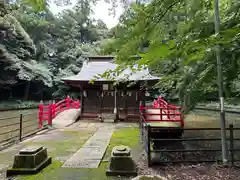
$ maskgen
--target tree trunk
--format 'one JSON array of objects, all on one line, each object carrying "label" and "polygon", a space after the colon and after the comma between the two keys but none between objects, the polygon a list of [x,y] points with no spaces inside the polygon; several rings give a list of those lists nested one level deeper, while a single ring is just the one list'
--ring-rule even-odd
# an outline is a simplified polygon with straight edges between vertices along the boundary
[{"label": "tree trunk", "polygon": [[24,92],[24,96],[23,100],[27,100],[28,98],[30,88],[31,82],[32,81],[27,81]]}]

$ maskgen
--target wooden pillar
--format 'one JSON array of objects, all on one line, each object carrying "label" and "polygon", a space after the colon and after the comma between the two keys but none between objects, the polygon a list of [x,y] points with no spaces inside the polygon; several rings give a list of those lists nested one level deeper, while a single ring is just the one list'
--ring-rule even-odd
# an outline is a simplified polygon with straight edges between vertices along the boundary
[{"label": "wooden pillar", "polygon": [[83,89],[84,88],[80,87],[80,104],[81,102],[80,107],[81,107],[80,118],[82,118],[84,109],[84,100],[83,93]]},{"label": "wooden pillar", "polygon": [[118,118],[117,102],[117,88],[115,85],[114,90],[114,109],[115,119],[115,123]]},{"label": "wooden pillar", "polygon": [[99,107],[99,112],[98,119],[101,121],[99,122],[104,122],[103,115],[103,101],[104,93],[103,89],[100,89],[99,94],[100,92],[99,96],[100,100],[99,98],[100,102]]},{"label": "wooden pillar", "polygon": [[124,110],[125,116],[124,120],[127,120],[128,111],[127,106],[127,95],[125,90],[124,93]]},{"label": "wooden pillar", "polygon": [[123,120],[128,120],[128,96],[127,91],[128,93],[127,89],[128,90],[127,84],[124,84],[124,96],[125,102],[124,106],[125,110],[125,119]]},{"label": "wooden pillar", "polygon": [[139,101],[139,93],[136,89],[136,95],[135,93],[136,97],[136,104],[140,104],[138,103]]},{"label": "wooden pillar", "polygon": [[139,113],[139,93],[137,89],[135,92],[135,101],[136,105],[134,113],[135,115]]},{"label": "wooden pillar", "polygon": [[100,98],[99,96],[100,100],[100,108],[99,111],[101,115],[102,113],[103,98],[104,94],[103,90],[100,90],[100,96],[99,94]]},{"label": "wooden pillar", "polygon": [[144,88],[142,92],[143,93],[143,97],[142,104],[145,108],[146,104],[146,89]]}]

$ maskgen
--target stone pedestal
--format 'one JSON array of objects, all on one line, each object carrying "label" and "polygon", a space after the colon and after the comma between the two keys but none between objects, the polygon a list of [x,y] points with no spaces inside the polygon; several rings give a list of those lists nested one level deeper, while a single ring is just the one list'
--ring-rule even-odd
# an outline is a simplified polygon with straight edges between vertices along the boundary
[{"label": "stone pedestal", "polygon": [[39,146],[35,146],[33,147],[28,147],[20,150],[18,154],[16,154],[14,158],[14,162],[12,168],[7,170],[7,176],[17,175],[24,174],[35,174],[37,173],[50,164],[51,164],[52,160],[50,156],[49,158],[47,155],[47,149],[44,147]]},{"label": "stone pedestal", "polygon": [[131,150],[129,147],[125,146],[117,146],[113,148],[111,156],[110,164],[109,168],[106,173],[107,176],[136,176],[137,174],[136,165],[132,158],[131,154]]}]

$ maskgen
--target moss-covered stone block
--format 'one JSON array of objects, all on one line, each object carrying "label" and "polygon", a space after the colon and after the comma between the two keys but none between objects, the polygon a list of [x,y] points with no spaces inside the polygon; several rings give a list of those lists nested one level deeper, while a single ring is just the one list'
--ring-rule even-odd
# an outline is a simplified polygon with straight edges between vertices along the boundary
[{"label": "moss-covered stone block", "polygon": [[44,168],[48,165],[51,164],[52,160],[50,156],[49,158],[47,154],[47,150],[45,147],[37,146],[36,147],[32,146],[32,147],[25,148],[20,150],[19,153],[14,156],[14,162],[12,168],[7,170],[7,176],[17,175],[24,174],[35,174]]},{"label": "moss-covered stone block", "polygon": [[125,146],[117,146],[113,147],[111,158],[112,157],[119,156],[127,156],[127,157],[131,156],[131,149],[129,147]]},{"label": "moss-covered stone block", "polygon": [[124,176],[136,176],[137,174],[136,165],[132,158],[131,154],[131,150],[129,147],[125,146],[117,146],[115,147],[114,147],[111,154],[111,158],[109,168],[106,173],[106,175],[111,176],[119,176],[117,175]]}]

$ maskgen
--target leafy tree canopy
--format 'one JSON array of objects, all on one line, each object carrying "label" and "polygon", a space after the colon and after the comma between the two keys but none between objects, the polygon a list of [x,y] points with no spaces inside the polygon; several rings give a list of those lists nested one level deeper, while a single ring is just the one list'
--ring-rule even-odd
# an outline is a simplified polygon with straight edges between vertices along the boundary
[{"label": "leafy tree canopy", "polygon": [[[116,62],[121,66],[115,71],[120,71],[127,65],[131,64],[148,65],[155,74],[162,77],[157,86],[161,92],[168,94],[169,97],[179,97],[181,101],[188,109],[194,106],[198,102],[208,98],[210,93],[216,97],[217,88],[216,81],[216,63],[214,49],[216,45],[220,45],[223,63],[224,81],[224,91],[227,98],[235,97],[239,91],[236,85],[239,79],[239,30],[239,12],[240,2],[236,0],[227,0],[221,1],[220,7],[221,17],[221,32],[216,35],[214,31],[214,22],[213,1],[203,0],[196,1],[192,0],[153,0],[146,3],[132,3],[122,16],[118,25],[112,29],[110,34],[111,38],[103,45],[104,49],[101,53],[111,53],[117,55]],[[142,57],[137,60],[129,57],[136,55]]]},{"label": "leafy tree canopy", "polygon": [[[19,59],[19,63],[39,64],[46,67],[50,73],[53,86],[60,83],[60,74],[73,73],[81,64],[85,54],[114,54],[119,67],[114,71],[104,73],[105,77],[112,73],[116,74],[127,67],[135,64],[148,66],[153,74],[162,77],[156,86],[161,93],[165,93],[170,98],[179,98],[181,102],[188,110],[201,100],[206,100],[210,98],[216,98],[217,89],[216,80],[216,63],[214,50],[216,45],[220,45],[223,63],[224,83],[224,94],[229,99],[239,96],[239,29],[240,16],[239,12],[240,2],[236,0],[221,0],[220,8],[221,20],[221,33],[215,34],[214,30],[214,21],[213,2],[206,0],[141,0],[131,1],[125,0],[119,1],[105,0],[113,6],[110,12],[114,12],[119,3],[124,6],[125,12],[120,18],[118,25],[109,31],[101,20],[91,19],[92,7],[99,0],[79,0],[74,9],[64,11],[58,16],[54,16],[48,11],[49,3],[54,1],[38,0],[32,1],[20,0],[18,7],[0,4],[2,20],[1,35],[10,34],[12,38],[8,38],[1,42],[1,50],[5,55],[4,66],[9,69],[14,63],[13,59]],[[65,5],[70,1],[55,1],[59,5]],[[129,57],[139,55],[139,59]],[[7,78],[16,80],[12,75]],[[13,23],[16,28],[12,31]],[[46,82],[48,78],[42,76]],[[21,47],[16,50],[17,44]],[[52,83],[44,83],[49,85]]]},{"label": "leafy tree canopy", "polygon": [[[62,77],[77,74],[80,70],[84,56],[98,54],[100,50],[101,41],[107,36],[108,28],[101,20],[91,18],[92,10],[92,4],[96,1],[78,1],[72,10],[65,10],[56,16],[46,9],[50,1],[35,0],[37,1],[20,0],[16,3],[10,2],[1,4],[0,29],[0,88],[0,92],[6,93],[6,98],[13,95],[26,99],[29,94],[36,94],[43,97],[44,92],[38,90],[43,88],[43,91],[51,92],[58,97],[65,96],[66,92],[69,88],[65,86],[61,80]],[[26,89],[20,96],[19,91],[15,93],[16,88]],[[69,1],[57,1],[58,5],[65,5]]]}]

